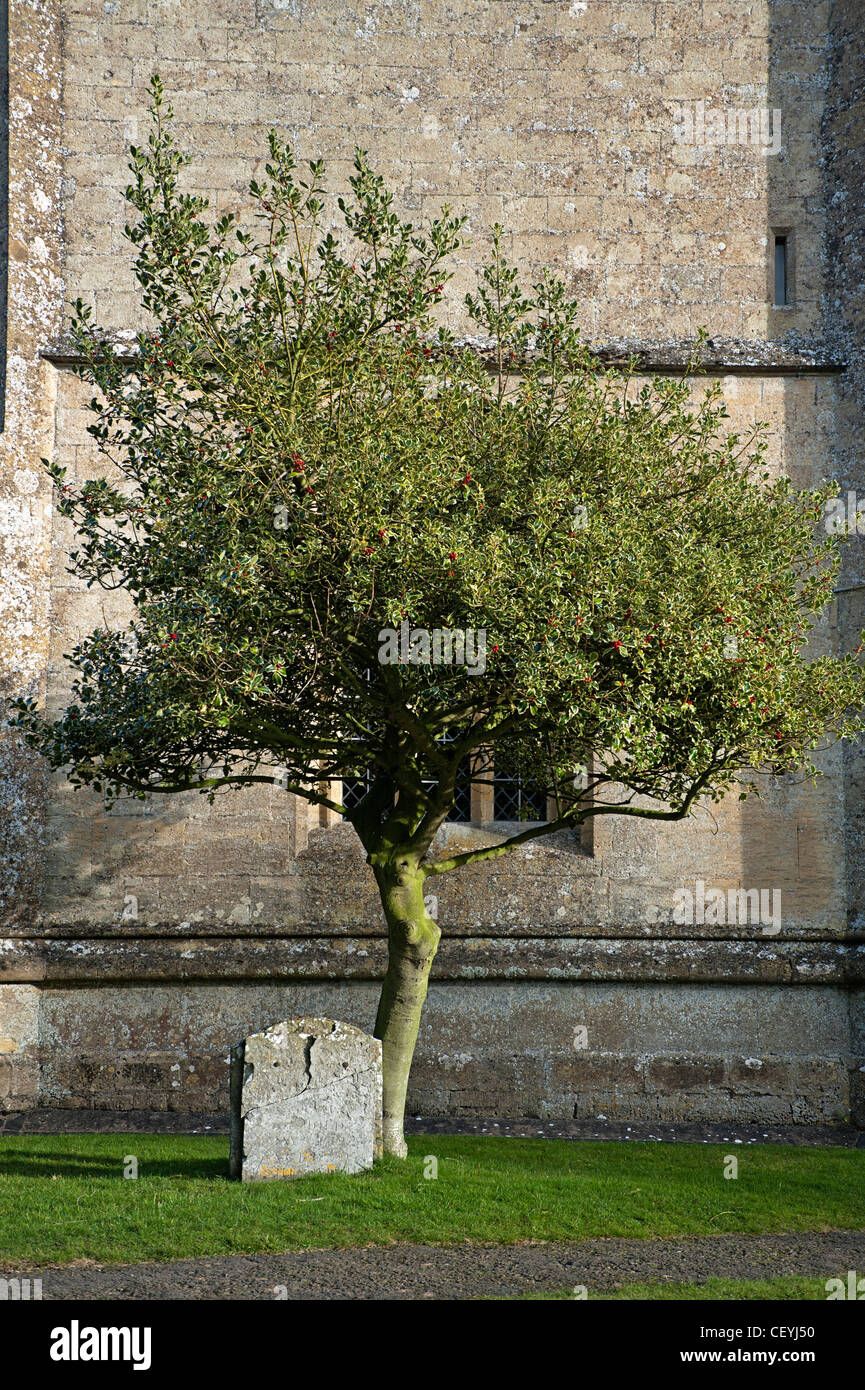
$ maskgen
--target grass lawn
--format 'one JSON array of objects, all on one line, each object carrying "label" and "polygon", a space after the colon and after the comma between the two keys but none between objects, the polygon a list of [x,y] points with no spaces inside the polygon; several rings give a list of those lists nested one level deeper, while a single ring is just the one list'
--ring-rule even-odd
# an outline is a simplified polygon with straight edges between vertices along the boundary
[{"label": "grass lawn", "polygon": [[[98,1134],[0,1136],[0,1265],[62,1263],[77,1259],[123,1262],[396,1242],[505,1244],[519,1241],[621,1237],[674,1237],[735,1232],[761,1233],[865,1228],[865,1150],[764,1146],[738,1149],[739,1177],[725,1180],[723,1159],[732,1146],[641,1143],[598,1143],[486,1137],[420,1136],[410,1137],[408,1160],[386,1159],[364,1174],[312,1176],[292,1181],[235,1184],[227,1178],[228,1138]],[[138,1157],[138,1180],[122,1177],[125,1155]],[[424,1178],[425,1155],[438,1158],[438,1179]]]}]

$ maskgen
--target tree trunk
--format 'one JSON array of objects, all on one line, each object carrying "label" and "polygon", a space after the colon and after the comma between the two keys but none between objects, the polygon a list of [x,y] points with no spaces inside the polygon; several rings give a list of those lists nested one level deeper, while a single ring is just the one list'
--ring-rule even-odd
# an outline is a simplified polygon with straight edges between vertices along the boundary
[{"label": "tree trunk", "polygon": [[375,1036],[383,1042],[383,1151],[404,1158],[407,1152],[403,1129],[407,1087],[430,970],[440,939],[439,927],[426,913],[423,898],[424,877],[418,870],[417,862],[404,854],[383,861],[373,856],[372,861],[388,925],[389,957],[374,1030]]}]

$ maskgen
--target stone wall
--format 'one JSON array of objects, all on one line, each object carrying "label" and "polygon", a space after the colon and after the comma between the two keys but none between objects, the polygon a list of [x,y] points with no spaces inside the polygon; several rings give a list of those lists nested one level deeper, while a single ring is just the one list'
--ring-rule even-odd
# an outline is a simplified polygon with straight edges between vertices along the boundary
[{"label": "stone wall", "polygon": [[[366,147],[411,215],[429,217],[446,201],[469,213],[475,241],[461,257],[445,310],[455,325],[492,221],[508,227],[508,253],[526,275],[551,263],[582,299],[586,337],[614,352],[638,342],[648,362],[673,369],[699,325],[707,325],[733,424],[770,421],[773,465],[806,486],[839,469],[846,488],[861,485],[861,358],[862,4],[774,0],[560,0],[368,4],[267,0],[60,0],[60,6],[15,0],[11,7],[10,296],[7,431],[0,437],[6,582],[3,690],[41,690],[51,707],[64,700],[64,655],[82,629],[123,616],[118,596],[83,592],[64,571],[69,535],[53,513],[37,460],[49,452],[82,479],[98,467],[85,432],[87,394],[62,354],[63,298],[89,297],[103,325],[128,330],[139,321],[123,228],[127,144],[145,138],[146,81],[158,69],[178,115],[178,137],[196,156],[189,185],[209,194],[216,212],[243,206],[275,123],[306,157],[326,156],[335,187],[345,181],[355,143]],[[703,809],[685,825],[595,823],[591,837],[558,837],[436,883],[442,940],[413,1073],[410,1104],[428,1113],[823,1121],[863,1116],[861,758],[834,750],[818,787],[773,783],[764,801]],[[211,807],[199,797],[120,803],[111,811],[45,774],[7,738],[2,756],[4,942],[0,943],[0,1109],[30,1104],[195,1110],[226,1108],[229,1044],[288,1015],[329,1015],[371,1029],[386,935],[374,883],[351,830],[277,790],[233,792]],[[683,927],[673,921],[674,892],[696,884],[780,891],[783,921],[777,934],[754,924]],[[729,120],[750,109],[780,111],[778,154],[748,142],[694,146],[675,138],[700,104]],[[855,542],[844,589],[820,640],[844,648],[863,621]],[[789,228],[795,303],[771,307],[771,237]],[[451,826],[442,839],[487,843],[496,828]]]}]

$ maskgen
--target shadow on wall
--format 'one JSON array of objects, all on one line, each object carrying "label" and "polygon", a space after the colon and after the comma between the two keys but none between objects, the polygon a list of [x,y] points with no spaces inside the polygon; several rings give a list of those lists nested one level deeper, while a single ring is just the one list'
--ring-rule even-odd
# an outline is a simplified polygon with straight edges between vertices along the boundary
[{"label": "shadow on wall", "polygon": [[[854,362],[857,325],[860,341],[864,322],[861,264],[857,280],[846,260],[860,256],[861,238],[851,234],[854,211],[864,220],[859,193],[865,166],[861,128],[858,143],[850,129],[850,111],[863,68],[865,2],[841,0],[828,6],[828,29],[815,25],[811,8],[782,0],[768,0],[768,70],[761,131],[772,139],[742,152],[765,167],[765,248],[762,278],[758,264],[750,298],[742,304],[747,335],[793,349],[819,349],[837,363]],[[865,748],[835,748],[816,758],[826,773],[814,789],[796,787],[800,779],[768,780],[764,801],[754,804],[741,836],[741,883],[747,888],[771,891],[781,887],[783,932],[794,936],[802,926],[842,931],[855,924],[864,887],[851,877],[863,871],[850,838],[852,818],[865,816]],[[852,367],[840,374],[764,377],[754,413],[767,421],[782,443],[782,465],[796,487],[814,487],[836,471],[843,488],[863,485],[857,438],[861,431],[863,383],[854,379],[861,369]],[[844,594],[814,646],[846,652],[857,644],[851,635],[865,624],[865,592]],[[729,132],[734,109],[741,116],[759,100],[741,86],[722,98]],[[849,576],[865,562],[865,535],[851,540],[839,586],[855,583]],[[797,893],[788,893],[781,881],[778,849],[796,869]],[[720,148],[712,153],[721,159],[730,152]]]},{"label": "shadow on wall", "polygon": [[7,290],[8,278],[8,177],[9,95],[8,50],[8,0],[0,0],[0,434],[5,427]]},{"label": "shadow on wall", "polygon": [[[787,286],[773,286],[767,336],[781,339],[786,334],[800,337],[804,346],[821,346],[846,369],[827,381],[786,379],[784,395],[784,430],[794,483],[811,481],[797,476],[793,465],[808,455],[808,441],[802,426],[805,411],[830,420],[820,473],[837,479],[848,515],[852,499],[854,524],[845,547],[832,637],[839,653],[853,650],[865,625],[865,525],[859,527],[855,509],[865,493],[861,440],[865,399],[865,361],[861,352],[865,331],[865,200],[861,197],[865,169],[865,3],[861,0],[830,0],[826,31],[814,26],[811,7],[769,0],[769,76],[767,105],[780,111],[782,154],[769,160],[767,249],[771,256],[779,236],[786,240]],[[822,800],[826,812],[842,819],[843,862],[838,865],[839,885],[845,901],[847,931],[862,931],[865,920],[865,742],[836,749]],[[865,1124],[865,1074],[862,1031],[863,994],[852,987],[847,991],[849,1031],[845,1044],[854,1123]],[[824,851],[817,823],[798,827],[800,861],[815,868]],[[817,53],[817,61],[802,63],[810,48]],[[766,281],[772,285],[774,265],[768,264]]]}]

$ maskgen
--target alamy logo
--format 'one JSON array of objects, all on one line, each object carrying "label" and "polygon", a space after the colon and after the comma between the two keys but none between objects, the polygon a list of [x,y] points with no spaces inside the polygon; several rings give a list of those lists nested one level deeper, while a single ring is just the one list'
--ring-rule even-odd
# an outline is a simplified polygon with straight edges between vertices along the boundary
[{"label": "alamy logo", "polygon": [[856,1271],[850,1270],[847,1273],[846,1285],[843,1278],[839,1277],[827,1280],[824,1287],[827,1295],[827,1301],[836,1300],[865,1300],[865,1278],[859,1278]]},{"label": "alamy logo", "polygon": [[43,1296],[42,1291],[42,1280],[38,1279],[0,1278],[0,1301],[20,1301],[41,1300]]},{"label": "alamy logo", "polygon": [[856,490],[848,490],[846,503],[839,497],[830,500],[825,504],[824,526],[828,534],[865,535],[865,499],[858,501]]},{"label": "alamy logo", "polygon": [[707,888],[703,880],[696,880],[694,891],[684,887],[676,890],[672,921],[678,925],[760,925],[764,935],[776,935],[781,929],[781,893],[779,889]]},{"label": "alamy logo", "polygon": [[105,1327],[81,1326],[78,1320],[73,1319],[69,1327],[55,1327],[51,1333],[50,1358],[55,1361],[132,1361],[134,1370],[148,1370],[151,1365],[151,1352],[152,1330],[148,1327]]},{"label": "alamy logo", "polygon": [[781,110],[764,108],[736,109],[726,108],[708,109],[705,100],[699,100],[693,106],[677,103],[673,112],[674,124],[673,143],[702,147],[744,145],[752,145],[767,155],[777,155],[781,148]]},{"label": "alamy logo", "polygon": [[378,634],[379,647],[378,658],[380,664],[447,665],[464,665],[469,674],[484,673],[486,663],[486,630],[412,629],[408,620],[403,620],[398,631],[392,628],[382,628]]}]

